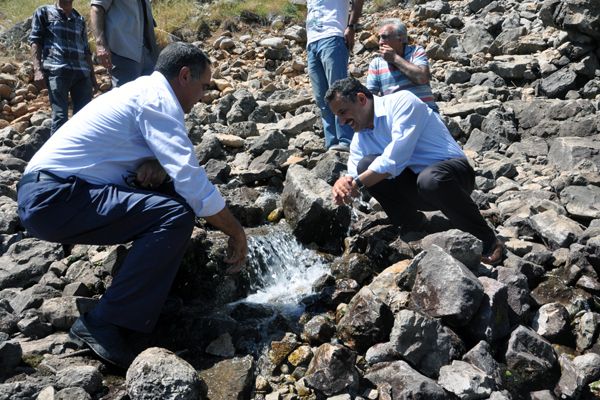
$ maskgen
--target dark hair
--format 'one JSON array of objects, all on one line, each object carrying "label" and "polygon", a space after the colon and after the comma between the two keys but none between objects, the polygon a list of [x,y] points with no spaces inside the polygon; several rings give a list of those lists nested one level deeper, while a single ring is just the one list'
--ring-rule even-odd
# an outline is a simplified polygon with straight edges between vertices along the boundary
[{"label": "dark hair", "polygon": [[163,74],[167,79],[171,79],[177,76],[180,70],[185,66],[189,67],[191,72],[192,78],[199,79],[206,69],[211,63],[206,54],[196,46],[190,43],[180,42],[176,42],[168,45],[160,52],[155,66],[155,70]]},{"label": "dark hair", "polygon": [[355,103],[358,92],[359,93],[363,93],[367,98],[372,99],[373,95],[360,81],[351,77],[346,78],[338,80],[331,85],[325,95],[325,99],[328,103],[332,101],[339,92],[340,97],[341,96]]}]

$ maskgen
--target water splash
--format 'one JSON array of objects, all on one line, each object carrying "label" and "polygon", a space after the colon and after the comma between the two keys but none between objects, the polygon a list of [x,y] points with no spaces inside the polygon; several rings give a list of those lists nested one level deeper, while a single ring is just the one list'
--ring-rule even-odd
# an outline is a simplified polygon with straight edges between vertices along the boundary
[{"label": "water splash", "polygon": [[299,307],[302,298],[310,294],[313,282],[329,270],[324,261],[316,252],[302,246],[289,231],[285,228],[284,224],[275,225],[273,230],[262,236],[254,236],[249,239],[249,271],[253,276],[251,288],[252,294],[242,301],[250,303],[266,304],[282,309]]}]

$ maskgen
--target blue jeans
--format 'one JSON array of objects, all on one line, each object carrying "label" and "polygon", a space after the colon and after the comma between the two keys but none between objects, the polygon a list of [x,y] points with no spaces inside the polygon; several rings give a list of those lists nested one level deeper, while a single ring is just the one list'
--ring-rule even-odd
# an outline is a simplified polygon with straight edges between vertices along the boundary
[{"label": "blue jeans", "polygon": [[344,38],[340,36],[325,38],[309,44],[307,48],[308,60],[308,72],[312,86],[315,100],[321,112],[325,139],[325,143],[327,148],[339,143],[350,144],[354,132],[348,125],[344,126],[340,125],[339,120],[332,112],[325,101],[324,97],[331,84],[340,79],[346,78],[347,76],[349,53]]},{"label": "blue jeans", "polygon": [[153,71],[155,65],[155,61],[151,55],[150,51],[145,46],[142,54],[142,58],[141,62],[137,62],[131,59],[118,55],[111,51],[111,59],[113,66],[112,70],[110,71],[112,80],[113,87],[117,87],[134,80],[143,75],[150,75]]},{"label": "blue jeans", "polygon": [[[18,189],[18,212],[23,225],[31,235],[43,240],[68,244],[113,245],[132,241],[132,245],[122,265],[93,313],[103,320],[122,327],[142,332],[150,332],[154,328],[189,241],[195,221],[195,214],[182,198],[124,186],[91,184],[75,177],[53,179],[45,175],[35,175],[32,181],[22,184]],[[35,172],[24,175],[20,182],[25,182],[25,176],[41,173]]]},{"label": "blue jeans", "polygon": [[83,73],[70,71],[54,72],[46,71],[46,81],[48,89],[49,100],[52,108],[52,121],[51,134],[57,131],[68,119],[69,94],[70,94],[73,106],[73,114],[76,113],[92,100],[93,94],[92,82],[89,76],[85,76]]}]

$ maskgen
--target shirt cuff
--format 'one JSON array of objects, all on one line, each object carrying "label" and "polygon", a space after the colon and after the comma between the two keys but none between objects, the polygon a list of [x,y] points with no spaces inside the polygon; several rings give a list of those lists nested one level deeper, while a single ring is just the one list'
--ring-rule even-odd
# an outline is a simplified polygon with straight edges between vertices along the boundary
[{"label": "shirt cuff", "polygon": [[226,206],[225,201],[219,191],[215,188],[209,196],[202,201],[199,209],[195,211],[197,216],[202,217],[211,216],[216,214],[222,210]]}]

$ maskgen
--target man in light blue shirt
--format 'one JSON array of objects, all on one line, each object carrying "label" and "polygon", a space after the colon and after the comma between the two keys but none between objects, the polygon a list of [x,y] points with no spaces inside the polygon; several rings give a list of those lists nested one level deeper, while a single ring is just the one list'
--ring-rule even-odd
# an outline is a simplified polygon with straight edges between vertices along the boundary
[{"label": "man in light blue shirt", "polygon": [[[239,271],[247,256],[247,242],[243,228],[230,212],[218,190],[208,180],[204,170],[199,164],[184,124],[184,116],[203,95],[211,80],[210,61],[204,53],[192,44],[174,42],[161,52],[154,72],[96,98],[59,129],[31,159],[18,186],[19,216],[28,233],[40,239],[67,244],[85,244],[106,245],[133,242],[121,268],[95,309],[79,318],[71,328],[71,335],[87,344],[101,359],[125,369],[134,358],[123,338],[123,329],[144,332],[152,332],[173,281],[195,224],[195,216],[202,217],[229,236],[229,274]],[[154,189],[164,184],[167,176],[172,180],[172,190],[165,194]]]},{"label": "man in light blue shirt", "polygon": [[349,124],[356,132],[351,144],[348,165],[348,175],[338,179],[333,188],[333,199],[336,204],[344,204],[359,195],[360,190],[366,190],[378,200],[393,223],[409,229],[421,228],[425,216],[417,210],[441,210],[457,228],[472,234],[483,242],[483,253],[482,262],[493,264],[501,261],[503,249],[494,232],[486,223],[470,196],[474,186],[475,173],[462,151],[436,113],[409,91],[402,91],[381,97],[375,96],[355,78],[348,78],[335,82],[326,94],[326,99],[330,107],[343,124]]}]

